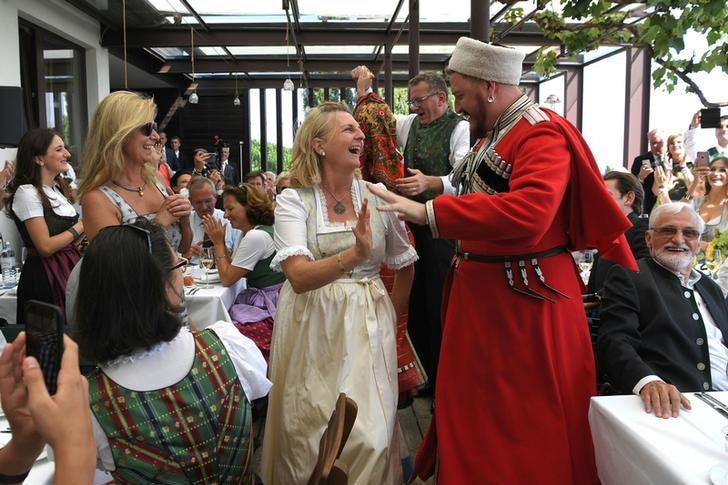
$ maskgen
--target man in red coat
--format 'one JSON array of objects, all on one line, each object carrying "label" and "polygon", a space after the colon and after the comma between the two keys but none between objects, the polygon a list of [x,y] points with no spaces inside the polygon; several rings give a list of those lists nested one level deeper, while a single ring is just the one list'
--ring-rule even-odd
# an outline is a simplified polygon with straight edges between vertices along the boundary
[{"label": "man in red coat", "polygon": [[622,234],[630,224],[606,191],[592,154],[578,131],[567,120],[535,104],[518,89],[524,55],[515,50],[461,37],[447,66],[457,106],[470,115],[471,135],[481,137],[452,177],[460,196],[440,196],[424,205],[375,188],[371,189],[389,204],[379,209],[399,212],[405,220],[428,225],[434,237],[458,240],[458,252],[444,310],[444,330],[435,401],[435,425],[419,455],[421,472],[437,441],[438,485],[483,484],[522,484],[585,485],[598,483],[587,416],[590,396],[595,394],[594,360],[582,301],[580,277],[569,251],[597,247],[603,257],[637,269]]}]

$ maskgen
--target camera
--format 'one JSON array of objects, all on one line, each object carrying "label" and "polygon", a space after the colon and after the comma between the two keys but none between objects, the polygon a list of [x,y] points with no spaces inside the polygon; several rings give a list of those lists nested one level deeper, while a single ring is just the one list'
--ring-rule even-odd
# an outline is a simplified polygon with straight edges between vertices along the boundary
[{"label": "camera", "polygon": [[721,128],[721,118],[728,116],[728,111],[720,108],[710,108],[706,109],[700,109],[700,128]]}]

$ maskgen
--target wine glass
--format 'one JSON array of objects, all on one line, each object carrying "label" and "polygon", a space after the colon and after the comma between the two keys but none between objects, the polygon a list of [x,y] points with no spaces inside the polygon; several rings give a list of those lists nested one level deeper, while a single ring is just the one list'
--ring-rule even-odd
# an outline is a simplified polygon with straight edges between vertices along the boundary
[{"label": "wine glass", "polygon": [[208,271],[211,269],[214,264],[214,248],[210,247],[204,248],[203,246],[201,255],[199,259],[201,266],[206,270],[204,271],[205,277],[203,288],[213,288],[209,283]]},{"label": "wine glass", "polygon": [[715,273],[720,267],[722,265],[723,259],[720,249],[714,248],[711,255],[712,256],[710,260],[708,260],[707,265],[711,272],[711,273]]}]

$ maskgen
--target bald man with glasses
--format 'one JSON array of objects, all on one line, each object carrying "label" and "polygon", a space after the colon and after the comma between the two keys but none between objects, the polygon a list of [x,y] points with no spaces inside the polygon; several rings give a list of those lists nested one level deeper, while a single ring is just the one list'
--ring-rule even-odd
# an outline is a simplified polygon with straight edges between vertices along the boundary
[{"label": "bald man with glasses", "polygon": [[682,392],[728,390],[728,350],[725,340],[728,336],[728,310],[721,289],[711,278],[693,269],[692,262],[700,247],[700,237],[705,223],[690,205],[677,202],[658,206],[652,213],[645,237],[650,257],[638,260],[639,274],[616,265],[607,274],[602,294],[601,323],[597,344],[597,358],[609,381],[620,392],[640,395],[647,412],[654,412],[656,416],[665,418],[677,416],[681,405],[689,410],[690,404]]}]

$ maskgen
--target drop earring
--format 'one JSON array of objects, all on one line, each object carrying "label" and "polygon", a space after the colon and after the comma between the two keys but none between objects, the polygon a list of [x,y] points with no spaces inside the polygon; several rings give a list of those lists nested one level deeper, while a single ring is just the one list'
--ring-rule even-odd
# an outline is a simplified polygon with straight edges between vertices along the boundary
[{"label": "drop earring", "polygon": [[493,103],[494,101],[494,97],[491,95],[489,95],[487,99],[488,104],[489,103]]}]

